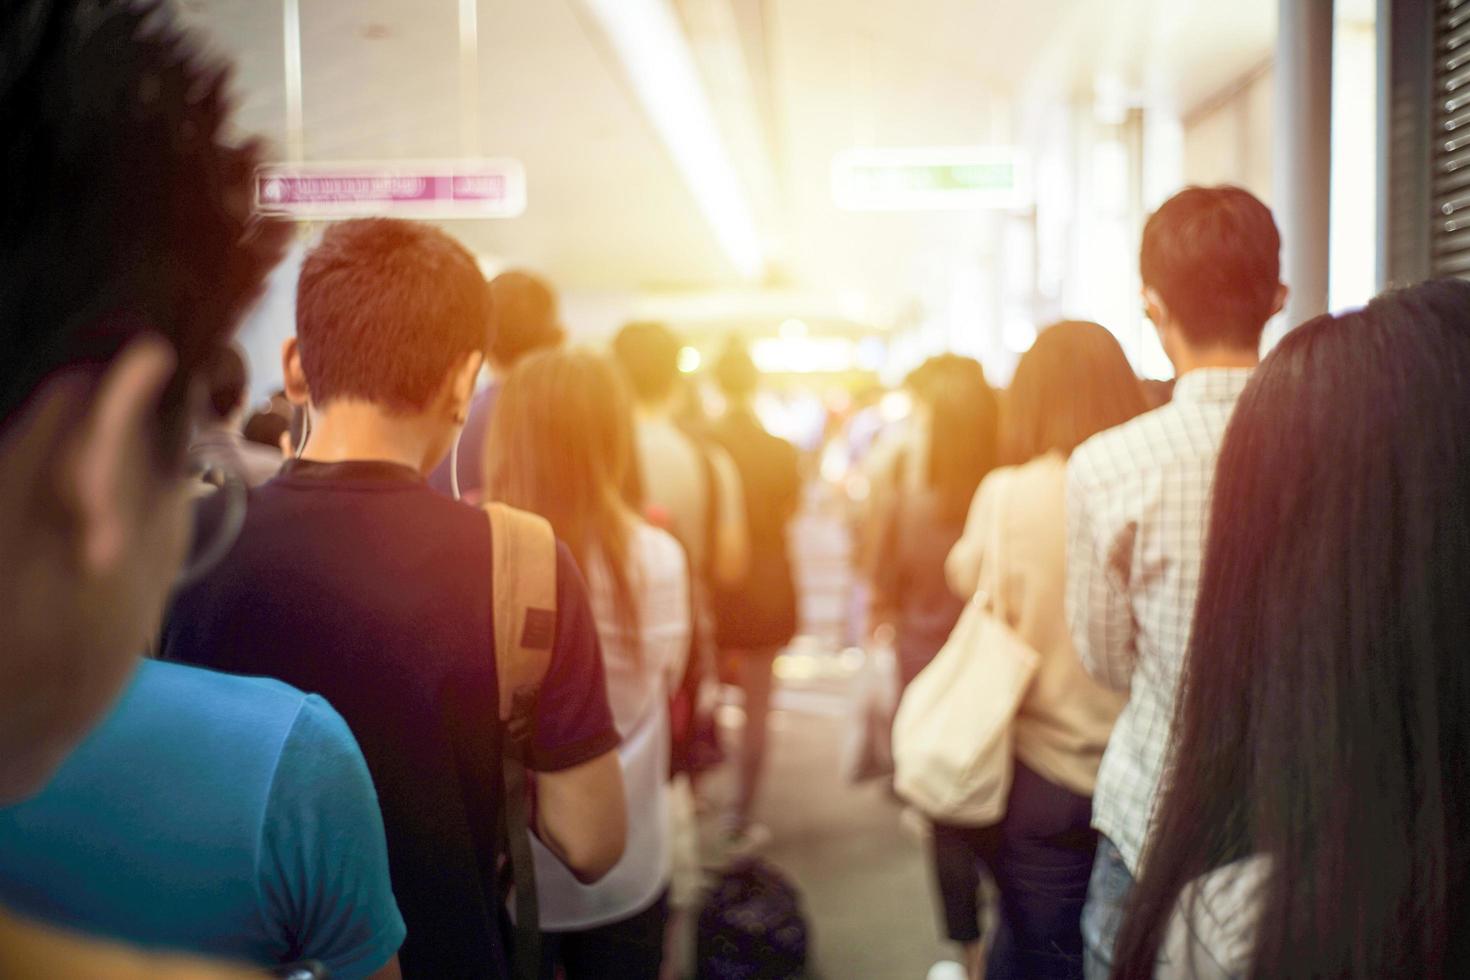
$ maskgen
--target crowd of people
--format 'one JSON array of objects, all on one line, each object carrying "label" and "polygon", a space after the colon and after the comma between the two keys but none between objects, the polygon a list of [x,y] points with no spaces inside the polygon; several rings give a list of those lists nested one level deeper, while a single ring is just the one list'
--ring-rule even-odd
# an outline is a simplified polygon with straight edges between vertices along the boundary
[{"label": "crowd of people", "polygon": [[[233,140],[223,79],[158,8],[99,0],[25,0],[3,14],[0,109],[7,130],[0,421],[0,698],[0,977],[363,977],[670,978],[683,975],[702,866],[694,824],[702,774],[720,758],[710,691],[722,675],[739,688],[745,716],[723,842],[730,855],[754,852],[770,834],[755,819],[777,655],[798,629],[788,528],[802,497],[797,451],[765,430],[752,406],[760,374],[737,343],[714,366],[726,411],[708,420],[679,373],[680,339],[660,323],[628,324],[604,353],[568,347],[553,288],[524,271],[485,280],[472,254],[442,229],[385,218],[332,224],[304,259],[282,370],[290,414],[244,438],[245,368],[230,338],[284,250],[289,230],[250,212],[258,146]],[[1158,406],[1105,327],[1073,320],[1043,329],[1001,392],[973,359],[937,356],[908,380],[917,407],[878,484],[870,559],[878,618],[894,627],[902,683],[912,685],[945,646],[968,603],[983,602],[1037,657],[1013,721],[1014,768],[1000,821],[979,827],[933,820],[929,836],[944,933],[961,948],[956,977],[1452,977],[1470,952],[1466,898],[1470,667],[1470,282],[1433,280],[1297,326],[1258,364],[1264,324],[1283,308],[1279,235],[1268,208],[1240,188],[1184,189],[1152,214],[1141,236],[1142,299],[1179,379]],[[999,895],[993,939],[983,945],[977,889],[984,871]]]}]

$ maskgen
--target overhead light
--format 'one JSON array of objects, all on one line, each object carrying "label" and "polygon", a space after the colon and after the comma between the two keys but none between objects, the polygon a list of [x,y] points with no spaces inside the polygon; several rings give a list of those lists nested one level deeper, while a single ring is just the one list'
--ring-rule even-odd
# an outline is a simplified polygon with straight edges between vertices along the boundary
[{"label": "overhead light", "polygon": [[756,340],[750,347],[750,354],[758,369],[764,373],[782,374],[789,373],[833,373],[849,371],[855,366],[855,343],[847,337],[799,337],[795,338],[764,338]]},{"label": "overhead light", "polygon": [[582,0],[586,8],[597,21],[619,59],[646,112],[730,261],[745,279],[758,279],[764,268],[763,252],[751,207],[723,141],[691,51],[668,0]]}]

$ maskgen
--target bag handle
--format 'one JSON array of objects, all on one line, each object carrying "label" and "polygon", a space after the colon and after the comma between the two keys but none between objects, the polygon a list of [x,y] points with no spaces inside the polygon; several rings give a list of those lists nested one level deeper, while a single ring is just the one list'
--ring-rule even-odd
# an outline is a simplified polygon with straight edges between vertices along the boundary
[{"label": "bag handle", "polygon": [[[1009,472],[993,471],[986,479],[991,497],[990,506],[986,515],[987,525],[981,561],[982,575],[975,597],[983,609],[1003,622],[1010,622],[1003,607],[1006,578],[1006,573],[1002,557],[1005,551],[1003,525],[1008,495]],[[1006,491],[1006,498],[1001,497]]]},{"label": "bag handle", "polygon": [[502,757],[504,792],[502,839],[515,887],[516,920],[512,970],[517,980],[538,980],[541,966],[539,915],[530,833],[526,760],[529,753],[536,700],[549,666],[555,639],[557,542],[550,524],[544,518],[494,502],[484,507],[490,523],[492,546],[492,609],[500,720],[503,728]]}]

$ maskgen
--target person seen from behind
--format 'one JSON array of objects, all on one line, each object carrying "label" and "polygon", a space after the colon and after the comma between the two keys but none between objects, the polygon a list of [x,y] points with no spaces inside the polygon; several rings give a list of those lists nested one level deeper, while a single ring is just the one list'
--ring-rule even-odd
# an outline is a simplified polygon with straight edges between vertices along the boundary
[{"label": "person seen from behind", "polygon": [[947,353],[928,359],[906,384],[915,402],[908,440],[895,456],[882,513],[876,517],[880,528],[872,564],[874,584],[872,623],[892,625],[901,687],[906,687],[940,650],[959,619],[966,597],[956,597],[944,579],[945,560],[961,535],[971,502],[984,477],[998,464],[998,401],[978,361]]},{"label": "person seen from behind", "polygon": [[[276,677],[330,698],[360,742],[382,805],[393,887],[409,933],[400,955],[404,977],[506,976],[500,821],[506,811],[501,767],[510,737],[500,723],[492,616],[492,559],[491,533],[485,512],[434,493],[423,476],[444,458],[463,423],[482,355],[488,296],[474,257],[448,235],[424,224],[365,218],[331,226],[303,263],[297,293],[297,335],[282,348],[287,393],[305,412],[303,443],[278,477],[252,492],[238,541],[218,568],[178,595],[165,626],[164,656],[227,671]],[[577,876],[594,881],[616,864],[624,845],[625,803],[595,621],[577,565],[563,545],[556,558],[556,611],[549,668],[536,703],[524,762],[535,774],[535,833]]]},{"label": "person seen from behind", "polygon": [[[1118,342],[1105,328],[1090,322],[1062,322],[1046,328],[1022,357],[1000,407],[1000,453],[1005,465],[986,476],[974,498],[963,533],[944,563],[946,578],[955,595],[968,600],[983,591],[994,612],[1040,655],[1037,670],[1013,720],[1014,770],[1003,821],[985,829],[934,824],[933,857],[949,938],[962,946],[970,976],[1081,978],[1083,946],[1079,923],[1098,838],[1090,824],[1096,773],[1115,720],[1126,698],[1089,678],[1076,656],[1065,619],[1065,492],[1067,457],[1090,436],[1132,419],[1146,408],[1142,391]],[[999,891],[998,928],[985,965],[980,960],[977,895],[980,865],[987,867]]]},{"label": "person seen from behind", "polygon": [[638,482],[643,489],[648,506],[658,511],[686,548],[697,573],[709,588],[736,586],[745,574],[749,548],[739,473],[727,453],[679,427],[675,420],[681,392],[678,362],[682,344],[664,324],[636,323],[625,326],[613,340],[612,352],[628,383],[634,399],[635,443],[639,466]]},{"label": "person seen from behind", "polygon": [[714,366],[714,377],[726,401],[725,411],[713,426],[711,435],[733,461],[740,478],[749,546],[745,573],[737,583],[718,583],[712,593],[718,650],[729,661],[742,693],[745,719],[741,740],[736,796],[726,829],[735,844],[761,836],[752,830],[752,816],[766,752],[775,658],[797,632],[797,597],[786,535],[800,505],[801,483],[796,448],[765,430],[752,405],[760,382],[760,373],[744,346],[733,343],[724,350]]},{"label": "person seen from behind", "polygon": [[618,371],[602,357],[585,351],[542,351],[526,357],[504,382],[488,436],[485,485],[488,498],[546,516],[585,572],[605,664],[610,705],[622,740],[618,751],[629,808],[629,840],[621,860],[598,883],[582,883],[544,847],[536,846],[536,870],[547,973],[559,967],[567,979],[656,980],[661,970],[672,866],[672,836],[668,790],[670,751],[669,694],[682,673],[689,648],[691,624],[688,563],[682,548],[671,535],[648,524],[625,499],[623,491],[633,461],[632,404]]},{"label": "person seen from behind", "polygon": [[565,341],[565,331],[560,321],[557,298],[551,286],[538,276],[525,271],[511,270],[498,275],[489,282],[490,304],[485,361],[491,380],[472,399],[456,452],[436,466],[429,476],[429,485],[445,495],[453,495],[456,485],[451,476],[451,466],[456,464],[457,488],[462,499],[475,504],[483,497],[484,456],[493,413],[506,377],[521,359],[536,351],[560,346]]},{"label": "person seen from behind", "polygon": [[249,439],[241,430],[247,399],[248,375],[244,358],[235,346],[221,348],[209,369],[209,396],[212,409],[218,420],[202,428],[196,435],[190,447],[191,453],[208,462],[240,475],[249,487],[258,485],[273,477],[279,470],[283,457],[280,449],[267,447]]},{"label": "person seen from behind", "polygon": [[[22,0],[0,10],[0,121],[6,133],[0,308],[0,555],[7,572],[0,579],[0,804],[19,804],[40,794],[131,683],[169,592],[190,561],[190,504],[196,486],[186,448],[192,429],[210,420],[204,386],[209,363],[232,334],[285,247],[285,229],[251,220],[248,205],[258,149],[225,140],[230,106],[218,70],[200,61],[193,41],[160,9],[123,3]],[[161,980],[221,980],[255,974],[163,952],[140,952],[80,935],[80,924],[41,926],[17,918],[0,909],[0,975],[21,980],[75,976]],[[111,871],[101,862],[91,869],[95,881]]]},{"label": "person seen from behind", "polygon": [[1099,768],[1092,825],[1102,834],[1082,922],[1089,979],[1106,977],[1124,905],[1137,875],[1163,772],[1180,671],[1189,638],[1203,552],[1207,507],[1219,449],[1231,412],[1256,363],[1264,325],[1285,303],[1286,288],[1280,281],[1280,238],[1269,209],[1244,189],[1190,187],[1165,202],[1144,225],[1140,263],[1144,304],[1178,376],[1170,403],[1083,443],[1070,457],[1067,492],[1067,610],[1077,654],[1092,676],[1108,687],[1130,694]]},{"label": "person seen from behind", "polygon": [[1210,516],[1207,555],[1170,749],[1170,773],[1118,945],[1115,976],[1124,978],[1383,977],[1461,977],[1470,955],[1470,783],[1470,730],[1465,721],[1470,675],[1465,655],[1470,613],[1470,283],[1443,279],[1382,296],[1358,312],[1317,317],[1287,334],[1245,388],[1223,443]]}]

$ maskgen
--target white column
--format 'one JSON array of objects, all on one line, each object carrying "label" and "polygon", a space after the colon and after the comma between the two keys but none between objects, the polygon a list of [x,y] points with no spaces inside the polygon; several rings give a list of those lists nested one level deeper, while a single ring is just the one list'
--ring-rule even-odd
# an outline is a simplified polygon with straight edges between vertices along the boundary
[{"label": "white column", "polygon": [[1290,290],[1284,321],[1277,330],[1287,329],[1328,310],[1332,67],[1334,0],[1279,0],[1275,74],[1276,98],[1275,215],[1283,237],[1283,278]]}]

